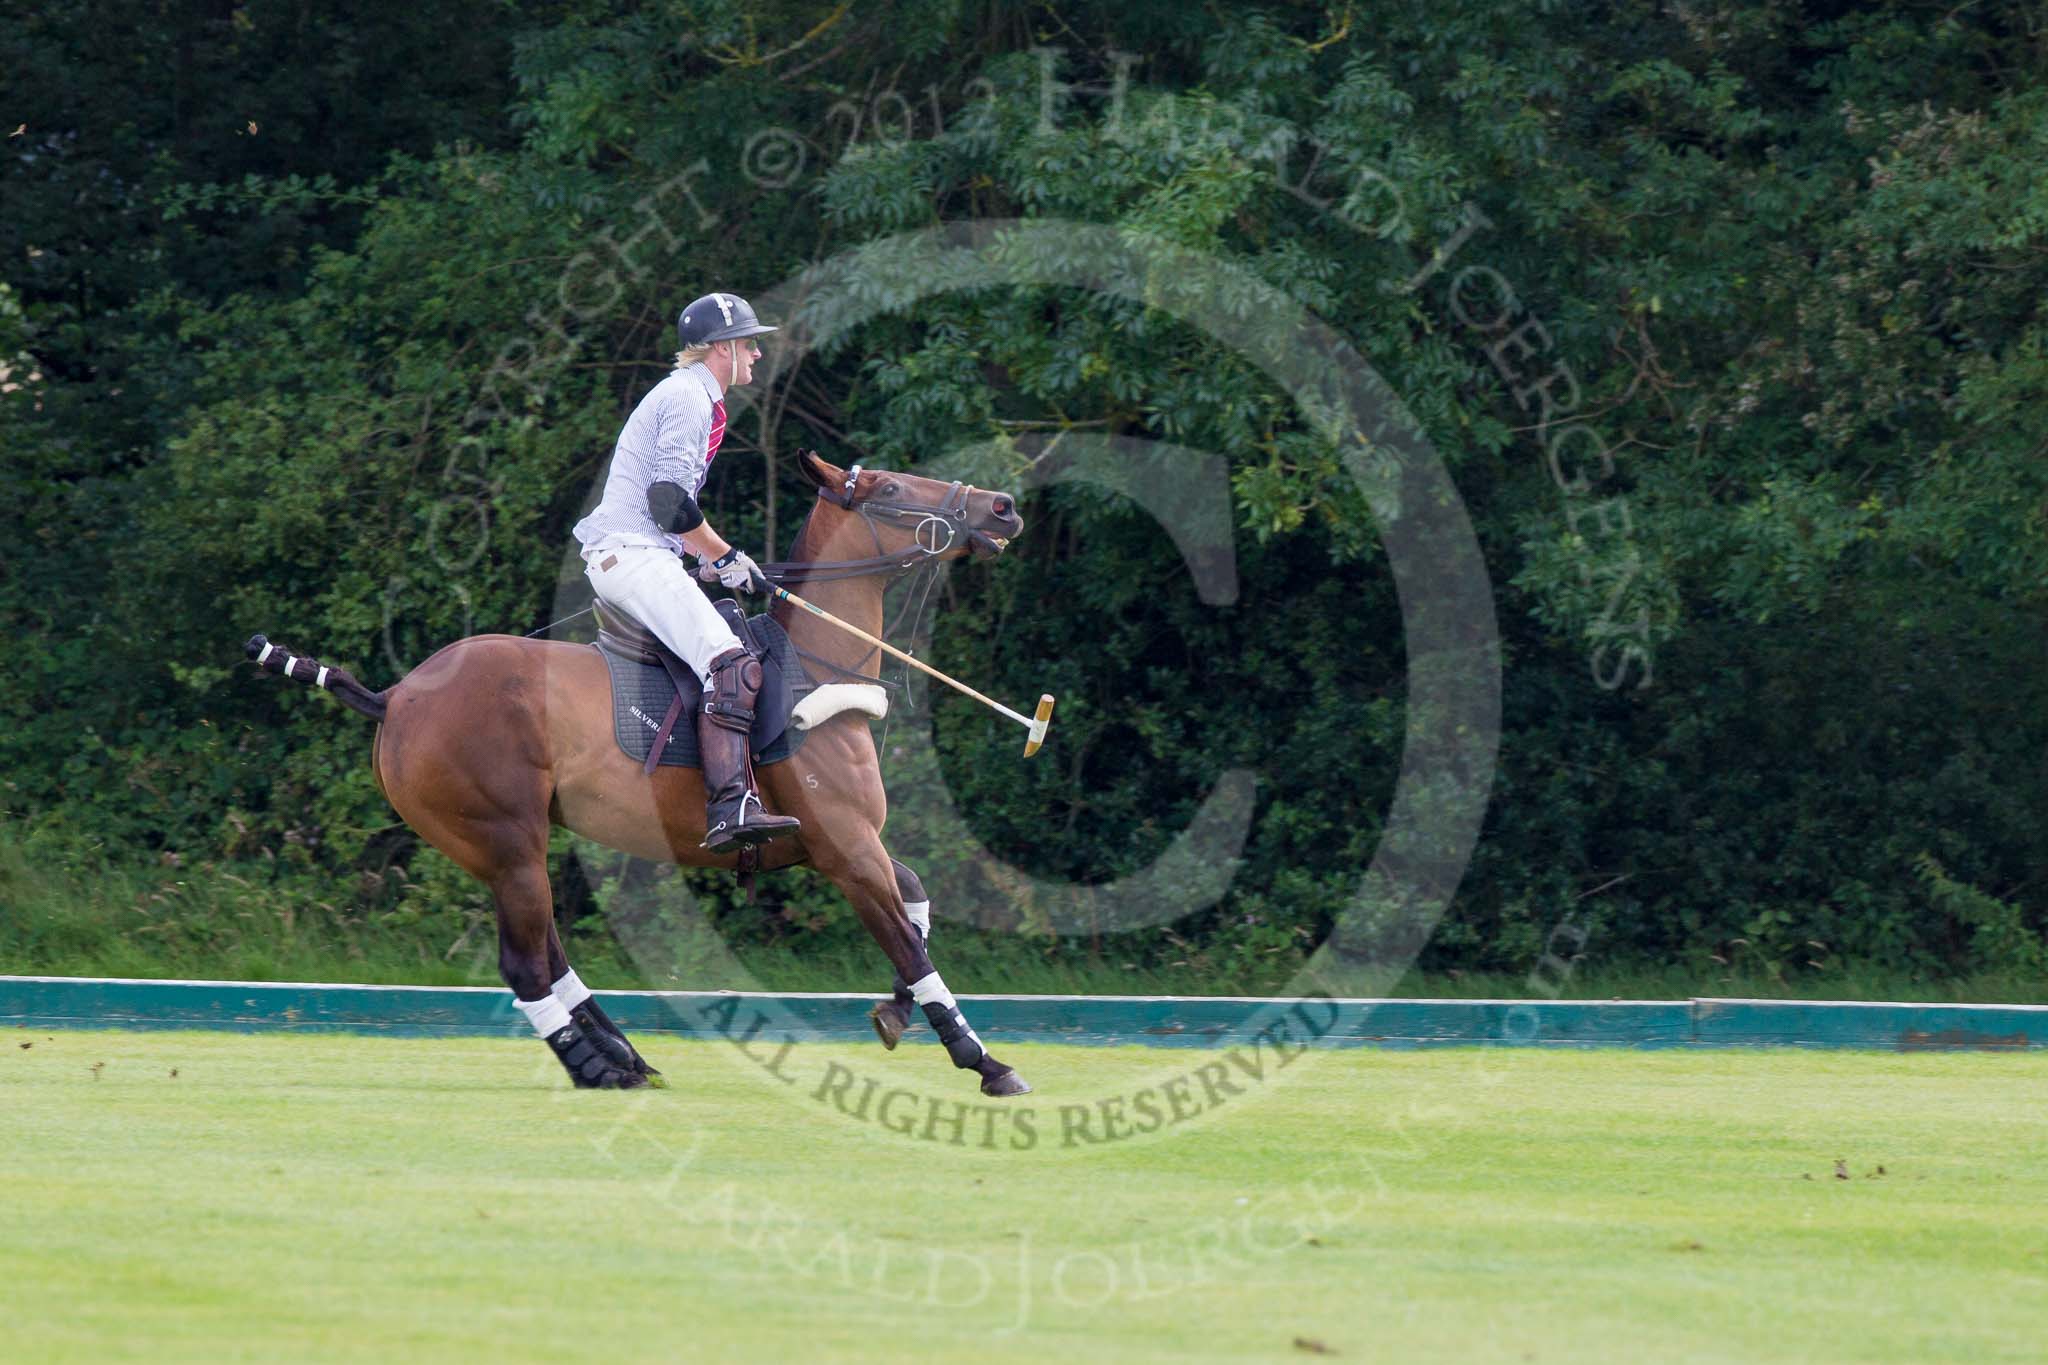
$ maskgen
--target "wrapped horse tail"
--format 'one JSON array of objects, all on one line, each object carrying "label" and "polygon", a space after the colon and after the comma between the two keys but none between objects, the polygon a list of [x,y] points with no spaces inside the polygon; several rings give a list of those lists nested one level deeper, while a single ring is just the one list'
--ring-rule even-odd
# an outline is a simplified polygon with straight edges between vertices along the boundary
[{"label": "wrapped horse tail", "polygon": [[381,721],[385,718],[387,693],[371,691],[344,669],[326,666],[307,656],[295,654],[257,633],[245,643],[245,653],[260,669],[327,690],[351,708],[375,720]]}]

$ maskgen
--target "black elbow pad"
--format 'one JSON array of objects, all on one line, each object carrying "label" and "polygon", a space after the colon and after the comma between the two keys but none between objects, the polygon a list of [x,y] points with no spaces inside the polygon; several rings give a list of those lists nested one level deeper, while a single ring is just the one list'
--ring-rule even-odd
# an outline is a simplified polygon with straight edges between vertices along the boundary
[{"label": "black elbow pad", "polygon": [[703,524],[704,518],[694,498],[673,482],[657,482],[649,487],[647,494],[648,510],[659,529],[683,534]]}]

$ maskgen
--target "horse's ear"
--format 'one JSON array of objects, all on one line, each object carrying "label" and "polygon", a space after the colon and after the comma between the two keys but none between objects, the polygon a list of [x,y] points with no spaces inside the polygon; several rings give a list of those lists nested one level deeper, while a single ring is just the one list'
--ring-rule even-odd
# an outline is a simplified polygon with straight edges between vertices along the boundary
[{"label": "horse's ear", "polygon": [[817,487],[838,492],[845,482],[845,472],[825,461],[813,451],[805,450],[798,453],[798,465],[805,476]]}]

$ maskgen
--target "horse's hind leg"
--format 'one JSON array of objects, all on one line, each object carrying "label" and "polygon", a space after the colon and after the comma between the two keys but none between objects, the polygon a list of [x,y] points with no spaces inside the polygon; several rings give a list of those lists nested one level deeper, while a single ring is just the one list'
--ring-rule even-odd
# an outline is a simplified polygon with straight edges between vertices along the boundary
[{"label": "horse's hind leg", "polygon": [[[914,1020],[916,998],[899,972],[894,978],[891,999],[877,1002],[870,1011],[870,1020],[885,1048],[893,1050]],[[904,904],[905,914],[927,944],[930,936],[930,904],[927,894],[915,872],[906,865],[892,857],[891,862],[899,894]]]},{"label": "horse's hind leg", "polygon": [[579,1087],[631,1087],[647,1083],[637,1071],[617,1064],[555,994],[554,983],[567,969],[553,938],[553,903],[546,863],[554,785],[546,668],[537,669],[528,643],[483,636],[440,651],[391,691],[374,758],[376,781],[400,816],[427,841],[490,889],[496,908],[501,976],[513,990],[515,1002]]},{"label": "horse's hind leg", "polygon": [[552,981],[551,992],[569,1011],[571,1019],[619,1068],[634,1071],[659,1089],[666,1086],[660,1072],[648,1065],[569,964],[551,914],[548,930],[547,950]]},{"label": "horse's hind leg", "polygon": [[516,1005],[551,1048],[577,1088],[630,1088],[648,1083],[645,1077],[627,1065],[619,1064],[587,1026],[580,1026],[554,991],[550,944],[553,933],[553,909],[544,856],[537,856],[495,869],[486,878],[497,909],[501,975],[514,992]]}]

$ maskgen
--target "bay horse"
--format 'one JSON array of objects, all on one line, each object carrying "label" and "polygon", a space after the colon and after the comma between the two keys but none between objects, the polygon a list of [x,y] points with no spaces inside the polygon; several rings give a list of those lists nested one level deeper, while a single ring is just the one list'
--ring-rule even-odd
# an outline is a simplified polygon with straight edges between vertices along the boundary
[{"label": "bay horse", "polygon": [[[261,669],[325,688],[349,707],[378,720],[372,767],[381,792],[411,829],[488,887],[494,901],[502,977],[522,1006],[544,1007],[551,994],[570,1010],[570,1027],[544,1033],[578,1087],[624,1088],[662,1082],[575,976],[557,934],[546,859],[553,824],[641,858],[687,866],[733,868],[740,855],[703,850],[705,794],[698,769],[663,765],[649,777],[615,740],[609,670],[590,645],[499,635],[472,636],[446,646],[384,692],[373,692],[344,671],[292,653],[258,635],[246,647]],[[975,1071],[986,1096],[1025,1095],[1031,1087],[984,1048],[933,967],[928,951],[929,907],[914,871],[891,858],[880,837],[888,809],[875,746],[864,714],[846,711],[811,727],[798,757],[760,766],[756,777],[767,809],[799,818],[801,830],[757,849],[763,871],[809,862],[838,887],[897,971],[894,995],[871,1012],[876,1031],[891,1049],[920,1005],[956,1067]],[[806,599],[875,636],[882,635],[884,580],[893,573],[940,560],[997,555],[1024,527],[1012,496],[900,473],[837,467],[806,451],[798,462],[818,497],[780,577],[801,579]],[[873,651],[851,636],[783,602],[774,608],[814,683],[866,677]]]}]

